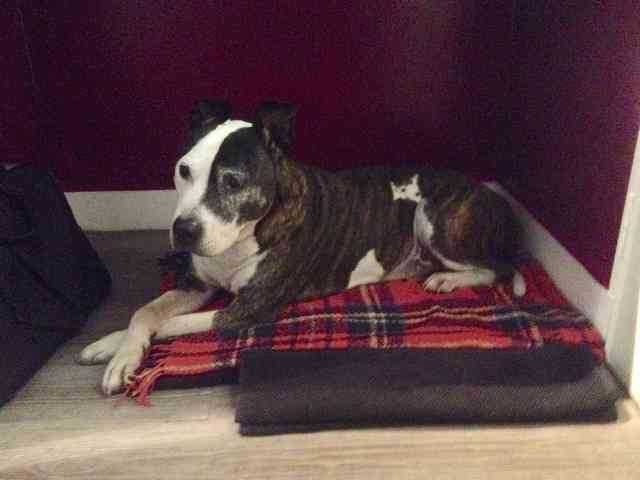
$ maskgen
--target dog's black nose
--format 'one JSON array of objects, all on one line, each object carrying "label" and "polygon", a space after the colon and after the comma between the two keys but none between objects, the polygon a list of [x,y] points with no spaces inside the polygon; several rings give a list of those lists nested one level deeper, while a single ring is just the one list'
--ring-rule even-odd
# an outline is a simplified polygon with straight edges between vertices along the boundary
[{"label": "dog's black nose", "polygon": [[173,227],[174,247],[177,249],[189,249],[197,242],[202,232],[202,228],[199,222],[192,218],[178,217],[174,222]]}]

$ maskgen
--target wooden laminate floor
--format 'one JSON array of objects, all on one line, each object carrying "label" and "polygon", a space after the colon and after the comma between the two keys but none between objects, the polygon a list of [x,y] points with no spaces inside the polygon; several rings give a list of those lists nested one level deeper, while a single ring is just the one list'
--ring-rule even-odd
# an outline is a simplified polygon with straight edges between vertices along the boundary
[{"label": "wooden laminate floor", "polygon": [[152,408],[143,408],[123,398],[104,398],[97,389],[103,367],[85,367],[74,364],[73,358],[85,344],[114,329],[125,327],[133,311],[155,294],[158,284],[154,259],[166,246],[166,232],[122,232],[90,234],[113,274],[115,282],[114,294],[91,318],[85,331],[62,348],[16,397],[0,411],[0,479],[203,479],[386,479],[550,479],[611,480],[640,479],[640,413],[632,400],[619,401],[620,420],[615,424],[499,426],[439,426],[351,430],[257,438],[240,438],[233,420],[233,387],[225,386],[187,390],[154,392]]}]

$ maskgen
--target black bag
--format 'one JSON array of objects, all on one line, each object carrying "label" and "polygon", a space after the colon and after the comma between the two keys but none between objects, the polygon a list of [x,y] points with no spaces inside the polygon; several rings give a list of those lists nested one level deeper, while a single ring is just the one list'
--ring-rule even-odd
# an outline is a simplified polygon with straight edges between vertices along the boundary
[{"label": "black bag", "polygon": [[50,173],[29,164],[22,164],[11,168],[0,166],[0,405],[9,400],[62,343],[78,332],[85,324],[89,314],[110,292],[111,280],[109,273],[74,218],[66,198]]}]

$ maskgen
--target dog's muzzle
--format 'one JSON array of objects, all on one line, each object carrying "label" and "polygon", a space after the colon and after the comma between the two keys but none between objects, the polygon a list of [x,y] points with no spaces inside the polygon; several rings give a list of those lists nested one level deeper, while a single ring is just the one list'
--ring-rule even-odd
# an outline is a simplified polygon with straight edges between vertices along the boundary
[{"label": "dog's muzzle", "polygon": [[202,233],[202,226],[199,222],[192,218],[178,217],[174,222],[172,227],[174,247],[177,250],[190,250],[194,248],[200,240]]}]

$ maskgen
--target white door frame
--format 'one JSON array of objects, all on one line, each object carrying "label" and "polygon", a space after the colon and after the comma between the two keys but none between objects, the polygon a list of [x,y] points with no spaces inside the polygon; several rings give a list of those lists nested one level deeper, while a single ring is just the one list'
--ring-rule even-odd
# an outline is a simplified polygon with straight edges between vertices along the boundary
[{"label": "white door frame", "polygon": [[611,308],[609,314],[609,326],[606,335],[608,362],[620,379],[629,389],[633,398],[640,401],[640,340],[639,321],[640,309],[640,203],[639,199],[640,193],[640,131],[637,140],[629,183],[610,284],[609,293],[611,300]]}]

